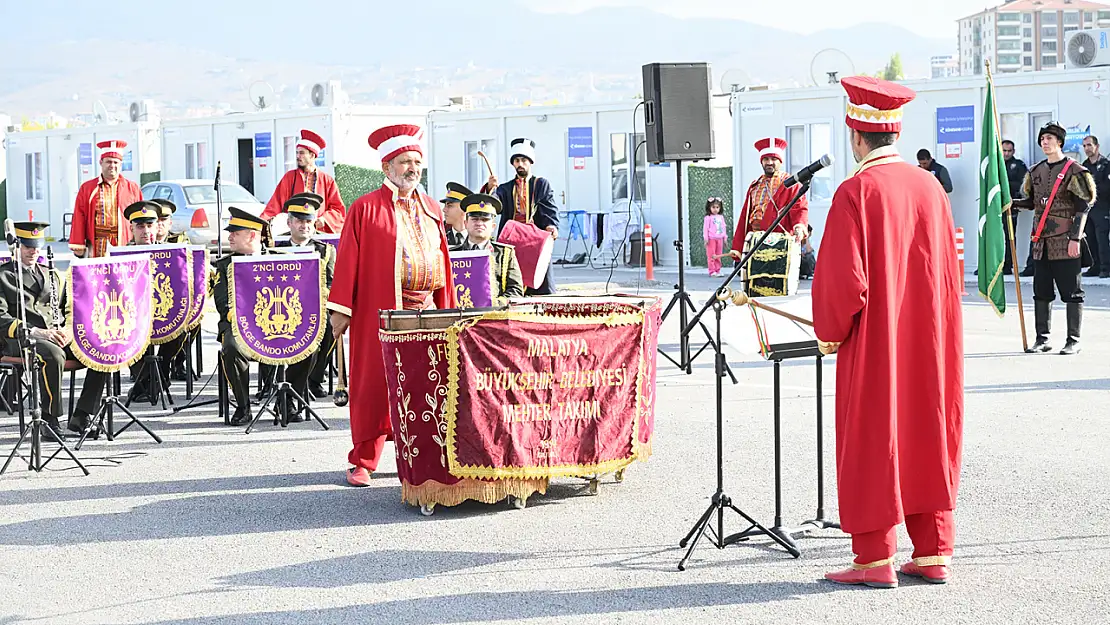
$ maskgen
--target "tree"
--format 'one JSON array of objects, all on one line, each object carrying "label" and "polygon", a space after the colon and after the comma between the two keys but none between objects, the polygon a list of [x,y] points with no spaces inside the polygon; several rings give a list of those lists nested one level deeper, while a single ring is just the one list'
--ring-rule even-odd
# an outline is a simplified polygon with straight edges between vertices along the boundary
[{"label": "tree", "polygon": [[904,77],[902,62],[900,57],[900,53],[894,53],[890,58],[886,66],[881,70],[875,74],[875,77],[890,81],[902,80]]}]

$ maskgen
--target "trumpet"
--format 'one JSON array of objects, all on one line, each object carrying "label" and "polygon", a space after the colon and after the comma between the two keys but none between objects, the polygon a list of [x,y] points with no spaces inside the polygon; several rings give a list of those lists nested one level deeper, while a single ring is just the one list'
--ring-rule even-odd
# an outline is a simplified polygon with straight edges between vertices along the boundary
[{"label": "trumpet", "polygon": [[52,249],[48,246],[46,250],[48,282],[49,284],[49,304],[51,313],[50,328],[56,330],[62,327],[64,319],[59,310],[59,298],[56,272],[54,262],[54,254]]},{"label": "trumpet", "polygon": [[333,399],[334,404],[339,407],[346,406],[349,402],[349,394],[347,390],[347,376],[344,345],[344,337],[340,336],[337,340],[336,347],[336,351],[338,370],[338,379],[337,386],[334,392]]}]

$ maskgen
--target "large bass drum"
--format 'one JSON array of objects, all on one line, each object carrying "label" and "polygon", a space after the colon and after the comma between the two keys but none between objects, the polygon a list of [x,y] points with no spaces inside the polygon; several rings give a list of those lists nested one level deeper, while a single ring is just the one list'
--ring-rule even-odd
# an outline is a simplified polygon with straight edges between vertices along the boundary
[{"label": "large bass drum", "polygon": [[[798,291],[800,260],[800,246],[791,234],[772,232],[764,242],[760,249],[756,251],[740,271],[745,293],[752,297],[785,296],[795,295]],[[747,254],[762,236],[764,232],[749,232],[745,238],[743,254]]]}]

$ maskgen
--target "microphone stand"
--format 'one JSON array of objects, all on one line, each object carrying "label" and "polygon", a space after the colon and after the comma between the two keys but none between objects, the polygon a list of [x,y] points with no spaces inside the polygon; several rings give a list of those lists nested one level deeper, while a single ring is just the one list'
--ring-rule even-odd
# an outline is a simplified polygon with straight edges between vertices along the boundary
[{"label": "microphone stand", "polygon": [[214,185],[214,189],[216,193],[217,213],[217,259],[222,258],[222,215],[223,211],[222,198],[222,193],[220,177],[221,164],[218,160]]},{"label": "microphone stand", "polygon": [[[727,362],[724,354],[721,339],[722,313],[727,305],[731,290],[728,286],[755,253],[796,204],[808,192],[810,184],[807,180],[760,238],[735,266],[733,270],[700,310],[682,331],[689,334],[711,306],[715,311],[716,327],[716,339],[713,343],[715,354],[717,468],[717,488],[708,507],[688,533],[679,543],[681,548],[690,547],[678,565],[679,571],[685,571],[687,562],[703,535],[710,534],[711,544],[720,549],[755,536],[764,535],[770,538],[795,558],[800,557],[800,551],[792,541],[776,532],[763,526],[735,505],[723,489],[723,379],[726,374]],[[731,509],[751,525],[747,530],[727,536],[724,531],[724,509]],[[710,525],[716,511],[716,528]]]},{"label": "microphone stand", "polygon": [[[22,434],[0,471],[0,475],[5,473],[15,456],[19,454],[20,449],[29,436],[31,449],[28,461],[28,469],[40,473],[62,450],[74,461],[86,476],[90,474],[88,470],[69,448],[64,441],[60,433],[55,431],[42,417],[40,401],[41,393],[39,385],[42,376],[43,360],[37,357],[37,342],[26,322],[26,301],[27,297],[23,277],[23,264],[19,239],[15,238],[12,252],[19,293],[19,312],[21,324],[17,331],[17,339],[22,350],[24,380],[20,380],[29,390],[31,422]],[[43,459],[41,446],[43,430],[59,444],[59,448],[49,458]],[[53,280],[53,276],[47,276],[47,280]]]}]

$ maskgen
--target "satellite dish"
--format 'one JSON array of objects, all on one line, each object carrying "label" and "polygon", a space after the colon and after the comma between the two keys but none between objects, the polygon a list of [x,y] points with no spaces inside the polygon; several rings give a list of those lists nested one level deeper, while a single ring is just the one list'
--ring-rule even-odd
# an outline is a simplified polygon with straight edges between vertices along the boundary
[{"label": "satellite dish", "polygon": [[841,50],[833,48],[827,48],[818,52],[812,59],[810,69],[810,76],[814,86],[834,85],[839,83],[841,78],[855,74],[855,67],[850,57]]},{"label": "satellite dish", "polygon": [[109,114],[103,102],[97,100],[93,106],[93,113],[96,123],[101,124],[105,124],[109,123]]},{"label": "satellite dish", "polygon": [[730,93],[741,90],[752,82],[748,73],[743,70],[738,68],[728,70],[721,76],[720,86],[722,93]]},{"label": "satellite dish", "polygon": [[138,102],[132,102],[129,107],[129,118],[131,122],[138,122],[142,116],[143,113]]},{"label": "satellite dish", "polygon": [[256,81],[248,88],[248,94],[251,102],[257,111],[261,111],[273,105],[275,97],[275,92],[273,88],[270,84],[263,81]]},{"label": "satellite dish", "polygon": [[326,93],[326,88],[322,83],[317,83],[312,86],[310,96],[310,100],[313,106],[322,106],[324,102]]}]

